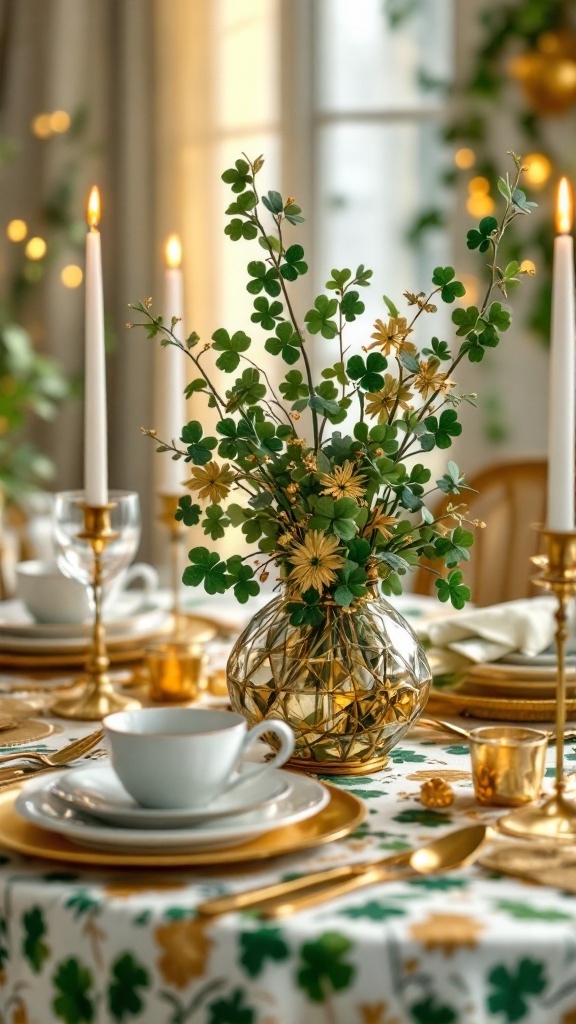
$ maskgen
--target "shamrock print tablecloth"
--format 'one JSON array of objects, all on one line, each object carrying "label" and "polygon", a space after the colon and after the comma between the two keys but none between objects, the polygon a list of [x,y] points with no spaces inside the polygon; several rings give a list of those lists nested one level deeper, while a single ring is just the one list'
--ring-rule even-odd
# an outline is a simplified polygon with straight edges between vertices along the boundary
[{"label": "shamrock print tablecloth", "polygon": [[[406,1024],[514,1024],[576,1024],[576,899],[551,888],[531,886],[475,867],[445,876],[376,885],[277,924],[265,924],[250,912],[204,921],[193,910],[201,899],[317,868],[402,849],[474,819],[489,820],[490,815],[475,804],[470,781],[468,747],[417,730],[392,753],[390,769],[373,777],[340,779],[339,783],[367,801],[368,820],[350,839],[303,854],[232,871],[79,871],[66,865],[28,860],[4,853],[0,870],[1,1024],[84,1024]],[[456,788],[456,801],[447,811],[432,812],[417,801],[421,782],[434,775],[442,775]],[[567,758],[576,760],[572,746],[567,744]]]}]

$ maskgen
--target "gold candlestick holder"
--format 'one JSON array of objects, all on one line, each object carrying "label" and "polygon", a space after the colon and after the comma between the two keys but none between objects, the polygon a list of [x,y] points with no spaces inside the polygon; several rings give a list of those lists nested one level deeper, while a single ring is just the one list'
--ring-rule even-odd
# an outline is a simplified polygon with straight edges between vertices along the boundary
[{"label": "gold candlestick holder", "polygon": [[507,815],[498,822],[498,828],[507,834],[521,838],[544,839],[574,842],[576,838],[576,803],[566,797],[566,783],[564,771],[564,743],[566,712],[566,645],[569,634],[568,617],[569,606],[576,594],[576,531],[559,532],[535,526],[544,539],[546,552],[531,559],[540,571],[532,582],[554,594],[557,600],[555,643],[557,654],[556,756],[556,768],[554,793],[536,806],[527,807]]},{"label": "gold candlestick holder", "polygon": [[82,720],[101,720],[107,715],[117,711],[141,707],[140,703],[132,698],[124,697],[114,691],[108,673],[110,662],[106,649],[105,628],[101,618],[102,604],[102,555],[108,543],[118,538],[119,534],[113,531],[110,524],[110,510],[116,507],[114,503],[103,506],[81,506],[84,518],[84,529],[76,535],[78,540],[88,542],[93,552],[93,561],[91,586],[94,604],[94,615],[91,646],[86,666],[87,678],[78,681],[86,684],[80,696],[57,701],[52,706],[53,713],[61,717]]},{"label": "gold candlestick holder", "polygon": [[183,558],[183,546],[186,530],[185,526],[174,518],[181,494],[160,494],[161,511],[158,519],[168,532],[170,547],[170,569],[172,600],[172,611],[174,622],[173,634],[176,639],[180,635],[182,623],[182,616],[180,596],[181,570]]}]

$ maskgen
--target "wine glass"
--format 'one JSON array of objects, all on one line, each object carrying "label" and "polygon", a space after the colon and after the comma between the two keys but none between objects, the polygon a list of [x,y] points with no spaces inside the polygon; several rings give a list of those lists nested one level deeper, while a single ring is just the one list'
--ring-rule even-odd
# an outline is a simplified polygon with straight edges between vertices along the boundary
[{"label": "wine glass", "polygon": [[101,719],[113,711],[139,706],[138,702],[114,692],[108,675],[109,661],[106,651],[104,627],[101,618],[103,589],[131,562],[137,550],[140,537],[140,518],[138,493],[126,491],[110,491],[108,505],[99,507],[87,506],[83,491],[68,491],[55,494],[53,523],[57,563],[63,574],[87,586],[93,620],[92,641],[87,663],[86,685],[81,696],[56,702],[52,710],[60,716],[78,719]]}]

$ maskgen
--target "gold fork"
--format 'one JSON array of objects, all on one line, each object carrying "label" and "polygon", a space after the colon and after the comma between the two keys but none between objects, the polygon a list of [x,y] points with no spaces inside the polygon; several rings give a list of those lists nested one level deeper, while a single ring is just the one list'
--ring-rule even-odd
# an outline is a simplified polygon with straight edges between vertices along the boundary
[{"label": "gold fork", "polygon": [[[75,739],[62,749],[54,754],[42,754],[38,751],[22,751],[0,755],[0,765],[9,764],[13,761],[35,761],[48,768],[58,768],[81,757],[93,749],[104,735],[104,731],[98,728],[95,732],[91,732],[88,736],[83,736],[79,739]],[[0,780],[5,780],[5,774],[0,768]]]}]

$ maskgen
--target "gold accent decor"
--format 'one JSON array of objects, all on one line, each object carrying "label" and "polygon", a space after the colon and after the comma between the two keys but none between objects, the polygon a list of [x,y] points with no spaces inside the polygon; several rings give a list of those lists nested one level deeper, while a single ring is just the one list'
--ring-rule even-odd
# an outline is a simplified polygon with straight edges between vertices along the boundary
[{"label": "gold accent decor", "polygon": [[172,595],[172,610],[174,618],[174,637],[179,637],[181,622],[180,588],[183,545],[186,532],[184,524],[176,520],[174,516],[178,506],[180,495],[158,494],[161,505],[161,510],[158,520],[166,529],[168,533],[170,546],[171,587]]},{"label": "gold accent decor", "polygon": [[4,730],[0,736],[0,748],[18,746],[36,742],[49,736],[55,731],[55,726],[48,722],[35,719],[22,719],[15,723],[12,728]]},{"label": "gold accent decor", "polygon": [[222,864],[247,863],[290,854],[341,839],[355,830],[365,820],[366,812],[364,803],[352,794],[328,784],[331,798],[327,806],[317,814],[299,823],[276,829],[254,840],[227,849],[149,853],[105,851],[81,847],[61,836],[33,825],[18,816],[14,809],[14,802],[22,787],[14,785],[0,795],[0,845],[26,855],[70,863],[130,868],[135,867],[164,867],[207,865],[211,867]]},{"label": "gold accent decor", "polygon": [[380,770],[386,765],[388,751],[400,740],[425,706],[431,673],[423,649],[408,623],[382,598],[371,594],[347,609],[327,600],[323,605],[324,616],[319,626],[294,626],[290,621],[292,598],[287,592],[257,613],[235,644],[226,668],[232,708],[243,715],[251,726],[268,718],[284,719],[295,733],[296,747],[289,766],[321,774],[360,775]]},{"label": "gold accent decor", "polygon": [[494,805],[517,806],[537,800],[541,793],[548,738],[546,732],[517,726],[485,726],[473,730],[469,737],[474,789],[478,801],[483,804]]},{"label": "gold accent decor", "polygon": [[439,777],[435,777],[426,781],[421,785],[420,792],[420,802],[425,806],[432,809],[443,808],[449,806],[453,803],[455,795],[453,790],[449,783],[443,778]]},{"label": "gold accent decor", "polygon": [[569,635],[568,618],[568,608],[576,593],[576,531],[555,532],[537,525],[545,543],[546,553],[532,558],[539,571],[533,582],[556,595],[557,601],[556,621],[557,625],[555,637],[557,654],[558,679],[556,705],[556,763],[555,792],[541,803],[507,815],[498,822],[499,830],[516,837],[574,842],[576,838],[576,803],[566,797],[566,780],[564,772],[564,736],[566,716],[566,643]]},{"label": "gold accent decor", "polygon": [[81,505],[84,517],[84,526],[77,539],[88,541],[93,553],[93,576],[91,585],[94,603],[94,617],[91,646],[86,667],[87,671],[86,684],[80,696],[56,701],[52,707],[52,712],[60,717],[83,720],[100,720],[112,712],[141,706],[139,702],[122,696],[114,692],[108,673],[110,662],[106,649],[105,630],[101,617],[102,577],[102,555],[108,543],[118,536],[110,527],[110,512],[114,504],[102,506]]}]

